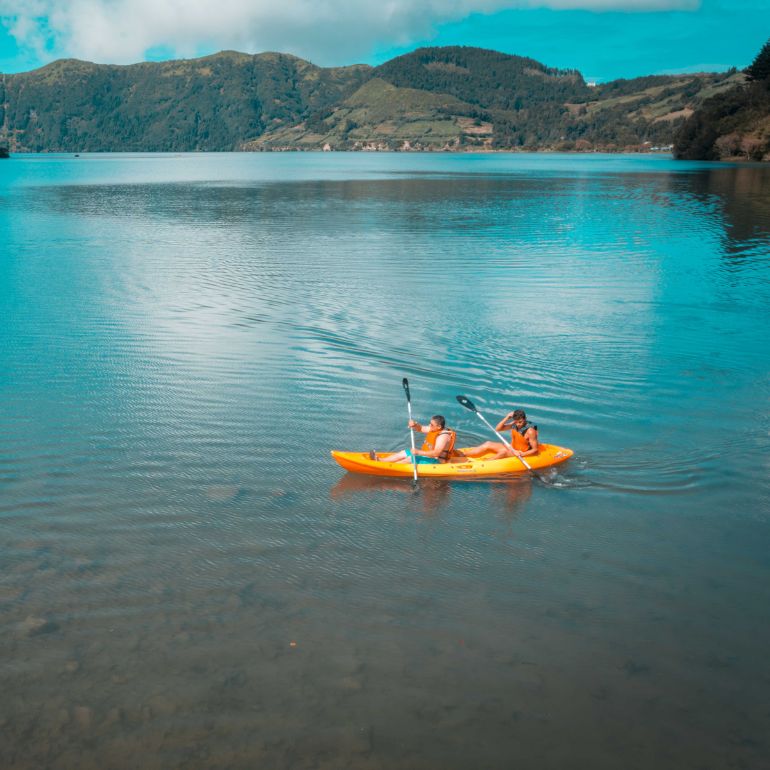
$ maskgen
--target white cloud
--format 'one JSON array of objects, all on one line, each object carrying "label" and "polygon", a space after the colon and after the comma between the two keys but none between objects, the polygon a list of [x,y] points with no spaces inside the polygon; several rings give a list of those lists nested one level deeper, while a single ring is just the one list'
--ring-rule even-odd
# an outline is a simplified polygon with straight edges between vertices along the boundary
[{"label": "white cloud", "polygon": [[143,60],[150,49],[165,49],[179,56],[193,56],[201,50],[213,51],[230,48],[247,52],[278,51],[293,53],[320,64],[344,64],[365,59],[376,47],[396,47],[431,38],[438,24],[461,19],[473,13],[490,13],[508,8],[545,7],[562,10],[569,9],[643,11],[698,8],[701,0],[382,0],[378,3],[365,0],[261,0],[0,0],[0,19],[21,46],[33,49],[42,60],[70,56],[99,62],[124,63]]}]

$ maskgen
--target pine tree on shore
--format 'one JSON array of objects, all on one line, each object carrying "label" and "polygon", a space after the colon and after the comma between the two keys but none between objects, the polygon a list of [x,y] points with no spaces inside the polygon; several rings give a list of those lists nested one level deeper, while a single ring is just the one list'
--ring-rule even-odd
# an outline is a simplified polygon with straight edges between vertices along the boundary
[{"label": "pine tree on shore", "polygon": [[745,73],[749,81],[765,81],[770,80],[770,40],[768,40],[757,55],[751,65],[745,69]]}]

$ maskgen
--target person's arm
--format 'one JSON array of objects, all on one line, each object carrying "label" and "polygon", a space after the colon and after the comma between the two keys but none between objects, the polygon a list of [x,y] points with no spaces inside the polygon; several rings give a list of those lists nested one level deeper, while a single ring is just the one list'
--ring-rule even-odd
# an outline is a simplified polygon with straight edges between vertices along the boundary
[{"label": "person's arm", "polygon": [[410,420],[408,423],[408,427],[418,432],[424,433],[428,433],[430,429],[429,425],[424,426],[414,420]]},{"label": "person's arm", "polygon": [[511,425],[513,416],[513,412],[509,412],[508,414],[503,417],[497,425],[495,429],[496,431],[500,431],[511,428]]},{"label": "person's arm", "polygon": [[434,450],[415,450],[415,454],[421,456],[432,458],[438,458],[444,450],[451,438],[447,435],[439,435],[436,440]]}]

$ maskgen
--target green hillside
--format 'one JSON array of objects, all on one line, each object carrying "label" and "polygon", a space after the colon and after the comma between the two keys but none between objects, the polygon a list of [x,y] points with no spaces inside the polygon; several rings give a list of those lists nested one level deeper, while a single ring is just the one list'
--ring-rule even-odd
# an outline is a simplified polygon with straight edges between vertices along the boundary
[{"label": "green hillside", "polygon": [[770,160],[770,42],[768,40],[743,77],[728,90],[719,92],[706,101],[683,124],[676,135],[674,151],[676,158],[698,160]]},{"label": "green hillside", "polygon": [[609,83],[594,89],[588,86],[577,72],[552,70],[530,59],[480,49],[457,47],[421,49],[386,63],[372,72],[372,79],[343,102],[313,114],[300,124],[269,130],[248,146],[252,149],[330,148],[337,149],[492,149],[632,150],[671,145],[676,128],[707,98],[728,89],[743,77],[737,73],[647,77]]},{"label": "green hillside", "polygon": [[33,72],[0,76],[0,143],[16,151],[149,151],[329,149],[486,149],[635,150],[672,144],[675,132],[706,99],[730,90],[744,78],[738,73],[646,77],[589,87],[578,72],[552,69],[530,59],[474,47],[422,48],[376,67],[321,68],[290,55],[269,53],[252,56],[229,51],[199,59],[117,66],[63,59]]},{"label": "green hillside", "polygon": [[339,101],[368,77],[371,68],[363,65],[325,70],[290,55],[269,53],[253,56],[232,52],[223,52],[206,58],[125,66],[99,65],[73,60],[61,60],[29,73],[3,76],[0,86],[0,132],[15,150],[42,151],[158,151],[236,150],[242,143],[280,125],[297,123],[309,112]]},{"label": "green hillside", "polygon": [[[469,105],[445,94],[437,94],[410,88],[398,88],[375,76],[339,105],[316,113],[300,125],[281,127],[266,132],[262,137],[247,145],[248,149],[290,147],[311,148],[328,146],[333,149],[394,149],[407,148],[434,148],[459,143],[463,132],[456,116],[468,110]],[[491,135],[491,125],[486,132]]]}]

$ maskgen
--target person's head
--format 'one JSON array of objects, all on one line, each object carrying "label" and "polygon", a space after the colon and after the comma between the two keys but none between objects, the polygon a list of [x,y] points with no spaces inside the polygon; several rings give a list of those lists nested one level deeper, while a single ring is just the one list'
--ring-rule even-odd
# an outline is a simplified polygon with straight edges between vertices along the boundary
[{"label": "person's head", "polygon": [[445,426],[445,420],[444,416],[440,415],[434,415],[431,419],[431,428],[435,430],[439,429],[443,430]]},{"label": "person's head", "polygon": [[517,424],[522,425],[526,422],[526,415],[524,410],[520,409],[516,409],[512,414],[512,418],[513,422]]}]

